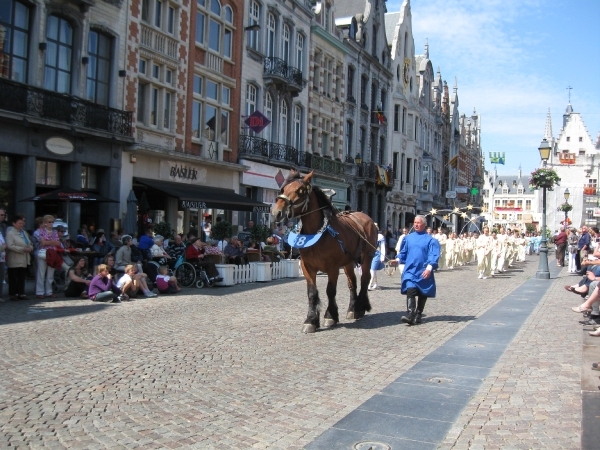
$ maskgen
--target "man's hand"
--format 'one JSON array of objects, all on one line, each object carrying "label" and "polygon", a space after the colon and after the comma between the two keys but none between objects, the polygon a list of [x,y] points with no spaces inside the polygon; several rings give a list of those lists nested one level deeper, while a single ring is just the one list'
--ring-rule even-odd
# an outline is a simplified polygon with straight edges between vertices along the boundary
[{"label": "man's hand", "polygon": [[422,274],[422,278],[425,279],[429,278],[429,277],[431,273],[432,272],[427,269],[426,268]]}]

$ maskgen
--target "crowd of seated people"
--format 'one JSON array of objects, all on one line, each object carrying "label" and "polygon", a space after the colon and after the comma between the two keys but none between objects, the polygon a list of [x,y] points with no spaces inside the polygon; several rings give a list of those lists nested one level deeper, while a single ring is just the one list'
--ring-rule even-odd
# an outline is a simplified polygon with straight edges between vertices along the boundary
[{"label": "crowd of seated people", "polygon": [[[6,252],[6,266],[15,277],[9,277],[10,296],[12,300],[26,299],[23,284],[32,263],[36,282],[36,294],[38,298],[54,297],[55,270],[62,271],[65,294],[69,297],[116,300],[122,301],[140,295],[151,297],[156,295],[150,289],[150,280],[161,293],[175,293],[182,290],[173,274],[177,262],[186,261],[204,269],[210,281],[217,282],[222,281],[215,264],[220,263],[240,265],[249,263],[248,254],[258,252],[262,247],[264,261],[279,260],[285,257],[281,250],[282,231],[274,228],[273,233],[263,244],[249,241],[247,248],[239,237],[203,242],[193,231],[186,235],[178,234],[168,241],[148,228],[138,241],[122,229],[106,233],[100,228],[96,233],[94,225],[80,227],[73,239],[69,238],[66,222],[49,215],[36,219],[36,229],[31,235],[25,231],[24,215],[16,215],[4,230],[0,225],[0,248]],[[4,267],[0,260],[0,270]]]}]

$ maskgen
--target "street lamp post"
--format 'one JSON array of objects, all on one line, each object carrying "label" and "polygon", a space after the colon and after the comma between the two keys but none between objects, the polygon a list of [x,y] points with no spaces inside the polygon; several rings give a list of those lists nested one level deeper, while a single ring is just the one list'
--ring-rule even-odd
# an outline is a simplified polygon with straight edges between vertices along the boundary
[{"label": "street lamp post", "polygon": [[[542,236],[539,254],[540,254],[539,259],[538,269],[536,274],[536,278],[541,279],[549,279],[550,277],[548,258],[548,252],[546,230],[546,189],[545,185],[542,189]],[[551,148],[546,139],[544,138],[538,149],[543,163],[543,167],[546,167],[547,160],[549,159]]]},{"label": "street lamp post", "polygon": [[[564,214],[565,213],[564,227],[566,232],[568,225],[568,212],[566,208],[565,208]],[[566,204],[568,205],[568,200],[570,196],[570,193],[568,188],[567,187],[564,193],[565,203]]]}]

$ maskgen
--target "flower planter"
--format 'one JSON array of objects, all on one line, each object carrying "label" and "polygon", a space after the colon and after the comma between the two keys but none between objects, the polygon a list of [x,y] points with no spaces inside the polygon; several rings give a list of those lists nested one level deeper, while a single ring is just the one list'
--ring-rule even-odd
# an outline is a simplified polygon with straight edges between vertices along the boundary
[{"label": "flower planter", "polygon": [[223,278],[222,282],[215,283],[215,285],[220,286],[234,286],[234,271],[235,265],[227,264],[215,264],[215,266],[219,272],[219,276]]},{"label": "flower planter", "polygon": [[299,261],[294,259],[290,260],[286,259],[281,261],[284,265],[285,275],[286,278],[296,278],[300,276],[299,271]]},{"label": "flower planter", "polygon": [[270,262],[253,262],[249,263],[255,266],[257,271],[257,275],[256,282],[264,282],[271,281],[272,279],[271,271]]}]

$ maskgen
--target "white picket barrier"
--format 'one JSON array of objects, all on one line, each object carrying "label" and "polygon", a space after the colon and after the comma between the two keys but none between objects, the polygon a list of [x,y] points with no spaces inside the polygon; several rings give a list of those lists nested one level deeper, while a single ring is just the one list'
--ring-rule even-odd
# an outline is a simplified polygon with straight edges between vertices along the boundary
[{"label": "white picket barrier", "polygon": [[223,282],[217,284],[221,286],[229,286],[233,285],[268,281],[286,278],[294,278],[303,276],[299,260],[282,260],[282,261],[270,263],[254,263],[243,265],[218,265],[220,275],[224,278]]},{"label": "white picket barrier", "polygon": [[271,268],[271,270],[272,280],[284,278],[285,276],[285,271],[283,262],[279,261],[281,262],[273,262]]}]

